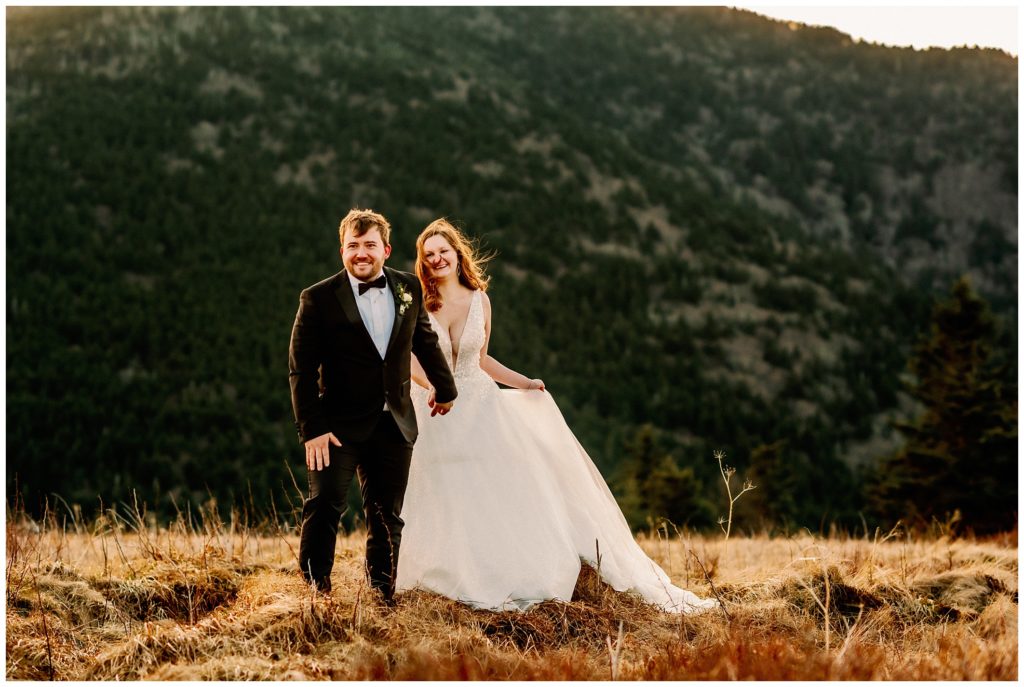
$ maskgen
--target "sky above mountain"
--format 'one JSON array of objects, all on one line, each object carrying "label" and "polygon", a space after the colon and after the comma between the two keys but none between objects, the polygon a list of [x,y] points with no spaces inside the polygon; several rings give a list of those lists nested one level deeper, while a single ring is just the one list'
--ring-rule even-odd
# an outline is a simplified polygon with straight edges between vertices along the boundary
[{"label": "sky above mountain", "polygon": [[920,6],[881,6],[877,2],[872,6],[776,6],[754,3],[734,6],[741,9],[747,9],[768,17],[819,26],[831,26],[860,40],[894,46],[908,46],[920,49],[931,47],[950,48],[960,46],[992,47],[1004,50],[1013,55],[1018,55],[1018,31],[1019,13],[1016,5],[978,7]]}]

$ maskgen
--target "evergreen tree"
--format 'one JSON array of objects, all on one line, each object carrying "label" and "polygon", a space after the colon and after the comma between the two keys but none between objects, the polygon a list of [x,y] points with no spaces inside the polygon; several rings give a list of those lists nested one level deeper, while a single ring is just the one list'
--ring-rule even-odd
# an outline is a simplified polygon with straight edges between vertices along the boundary
[{"label": "evergreen tree", "polygon": [[743,508],[738,508],[739,512],[745,514],[749,511],[758,515],[764,524],[782,526],[798,523],[801,515],[800,503],[809,497],[807,493],[807,480],[801,472],[807,468],[800,456],[788,449],[786,440],[779,440],[769,444],[759,445],[751,451],[749,472],[749,478],[757,487],[746,501],[740,502]]},{"label": "evergreen tree", "polygon": [[951,300],[937,304],[933,311],[930,333],[916,345],[908,366],[915,380],[907,389],[924,407],[924,411],[915,421],[896,425],[908,440],[900,451],[883,462],[868,484],[868,498],[877,514],[891,521],[898,518],[915,525],[927,524],[934,518],[943,520],[960,511],[963,524],[977,532],[993,532],[1016,525],[1016,501],[1017,390],[1009,364],[993,351],[999,324],[989,311],[987,303],[973,291],[967,279],[962,277],[953,287]]},{"label": "evergreen tree", "polygon": [[641,427],[627,445],[617,483],[620,491],[619,504],[633,530],[665,519],[679,526],[706,527],[712,522],[709,505],[701,496],[704,492],[703,485],[696,477],[692,468],[680,468],[673,456],[657,446],[653,428],[649,423]]}]

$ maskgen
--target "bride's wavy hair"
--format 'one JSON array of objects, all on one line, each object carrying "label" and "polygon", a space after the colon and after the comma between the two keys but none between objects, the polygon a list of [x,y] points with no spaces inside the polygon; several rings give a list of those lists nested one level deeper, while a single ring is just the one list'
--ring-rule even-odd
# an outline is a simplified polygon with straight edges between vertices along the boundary
[{"label": "bride's wavy hair", "polygon": [[439,292],[437,280],[431,277],[430,265],[426,262],[424,244],[432,236],[440,236],[452,246],[458,257],[456,267],[459,282],[470,289],[486,291],[490,278],[484,274],[483,265],[495,257],[494,253],[485,255],[481,253],[475,240],[471,240],[445,218],[440,218],[435,220],[424,229],[417,238],[416,245],[417,258],[415,270],[423,289],[424,301],[428,310],[434,312],[441,308],[442,300]]}]

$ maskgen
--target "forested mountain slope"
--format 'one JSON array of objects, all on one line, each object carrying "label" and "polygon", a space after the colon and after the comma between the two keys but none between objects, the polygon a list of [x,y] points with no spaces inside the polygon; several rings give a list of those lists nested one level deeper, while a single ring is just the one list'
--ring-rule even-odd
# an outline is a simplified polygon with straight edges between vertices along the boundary
[{"label": "forested mountain slope", "polygon": [[373,207],[395,226],[392,266],[410,270],[415,236],[432,218],[448,215],[492,250],[493,354],[511,367],[544,379],[578,436],[613,483],[649,423],[657,446],[684,475],[680,482],[702,499],[719,488],[712,448],[723,449],[742,470],[766,455],[800,499],[790,517],[814,525],[822,518],[855,519],[859,503],[856,468],[892,451],[900,440],[887,423],[914,410],[900,388],[910,346],[925,326],[931,300],[964,272],[1016,331],[1017,59],[992,50],[908,51],[854,43],[833,30],[801,28],[721,8],[40,8],[7,10],[7,494],[20,484],[31,505],[50,492],[85,505],[129,499],[132,488],[149,504],[249,501],[260,507],[292,488],[286,465],[303,477],[288,398],[286,347],[300,289],[338,270],[336,223],[351,206]]}]

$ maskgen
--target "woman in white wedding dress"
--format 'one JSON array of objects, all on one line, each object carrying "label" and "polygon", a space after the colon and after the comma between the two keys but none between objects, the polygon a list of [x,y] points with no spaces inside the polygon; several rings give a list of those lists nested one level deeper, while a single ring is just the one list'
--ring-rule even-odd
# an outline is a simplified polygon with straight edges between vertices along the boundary
[{"label": "woman in white wedding dress", "polygon": [[[427,227],[417,239],[417,267],[430,320],[454,375],[459,397],[448,415],[431,417],[432,396],[425,376],[413,358],[413,398],[419,426],[402,513],[404,525],[396,585],[398,590],[425,589],[481,609],[522,610],[547,599],[570,601],[583,561],[600,570],[601,578],[617,591],[630,591],[670,612],[694,612],[718,605],[673,585],[665,572],[640,549],[606,483],[567,425],[541,380],[530,379],[507,368],[487,354],[491,316],[486,279],[471,243],[449,222],[440,218]],[[501,390],[495,382],[514,388]]]}]

